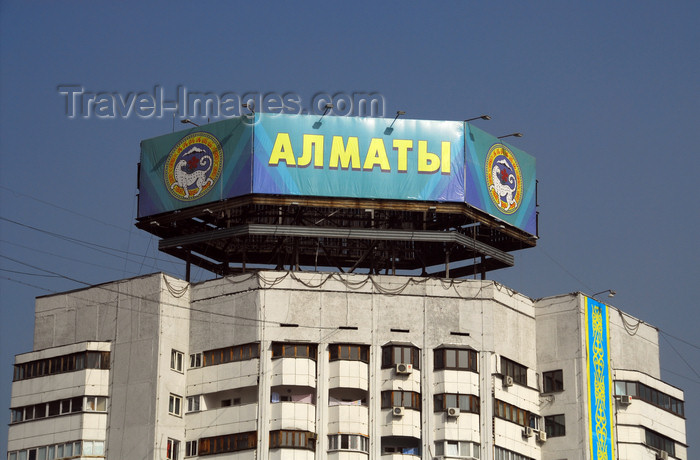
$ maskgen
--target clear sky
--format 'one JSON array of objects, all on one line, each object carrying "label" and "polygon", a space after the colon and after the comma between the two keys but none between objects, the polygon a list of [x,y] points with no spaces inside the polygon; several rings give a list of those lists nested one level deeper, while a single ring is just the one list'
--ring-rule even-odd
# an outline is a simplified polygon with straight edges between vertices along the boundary
[{"label": "clear sky", "polygon": [[[377,92],[384,97],[387,117],[402,109],[408,118],[454,121],[489,113],[494,119],[477,123],[491,134],[525,133],[511,143],[536,157],[539,185],[540,239],[536,248],[516,253],[516,267],[491,273],[489,277],[534,298],[576,291],[590,293],[614,288],[618,295],[608,302],[660,329],[662,379],[685,390],[690,459],[697,455],[700,433],[700,350],[698,300],[700,248],[696,235],[700,221],[697,140],[700,123],[700,3],[644,1],[588,2],[331,2],[26,2],[2,1],[0,13],[0,408],[9,408],[13,355],[32,350],[34,297],[159,270],[183,277],[184,265],[156,252],[157,242],[134,227],[139,141],[173,131],[172,111],[160,117],[129,114],[101,118],[67,102],[59,87],[80,87],[87,93],[107,93],[116,101],[159,87],[166,99],[175,100],[179,88],[202,93],[296,93],[308,106],[316,93]],[[0,454],[6,450],[7,429],[0,429]],[[212,276],[198,269],[192,275],[197,280]]]}]

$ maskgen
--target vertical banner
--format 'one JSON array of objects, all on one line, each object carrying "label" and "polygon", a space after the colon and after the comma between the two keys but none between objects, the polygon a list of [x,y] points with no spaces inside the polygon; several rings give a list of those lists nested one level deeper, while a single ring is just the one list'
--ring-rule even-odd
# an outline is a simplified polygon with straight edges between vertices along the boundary
[{"label": "vertical banner", "polygon": [[587,356],[588,391],[589,413],[589,435],[591,460],[615,460],[613,437],[614,433],[613,420],[614,422],[612,388],[609,354],[609,326],[607,305],[585,296],[585,309]]}]

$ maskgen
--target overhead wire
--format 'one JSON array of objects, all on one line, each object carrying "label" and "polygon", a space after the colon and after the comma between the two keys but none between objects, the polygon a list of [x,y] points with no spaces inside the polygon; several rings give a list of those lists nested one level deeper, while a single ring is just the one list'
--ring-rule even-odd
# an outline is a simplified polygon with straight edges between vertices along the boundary
[{"label": "overhead wire", "polygon": [[[0,220],[4,221],[48,235],[104,254],[130,262],[137,263],[137,261],[131,259],[127,256],[136,256],[157,260],[155,261],[168,262],[165,260],[160,258],[132,252],[95,243],[88,242],[84,240],[71,237],[39,228],[0,216]],[[107,251],[111,251],[118,253],[125,254],[126,257],[109,252]],[[6,242],[9,244],[22,247],[23,246],[16,243]]]},{"label": "overhead wire", "polygon": [[55,208],[69,213],[92,221],[119,230],[127,232],[131,232],[132,230],[96,218],[92,216],[86,215],[57,204],[44,200],[23,192],[18,191],[2,185],[0,185],[0,189],[5,190],[17,196],[25,197],[53,208]]},{"label": "overhead wire", "polygon": [[700,373],[698,373],[695,369],[683,356],[673,345],[663,334],[662,336],[678,356],[699,379],[700,377]]}]

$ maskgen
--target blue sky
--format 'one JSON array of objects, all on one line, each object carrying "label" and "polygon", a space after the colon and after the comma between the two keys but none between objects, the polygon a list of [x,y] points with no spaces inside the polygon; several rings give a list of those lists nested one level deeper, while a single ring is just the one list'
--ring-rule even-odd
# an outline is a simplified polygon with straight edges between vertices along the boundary
[{"label": "blue sky", "polygon": [[[288,2],[168,2],[143,5],[139,2],[4,2],[0,6],[0,305],[0,407],[9,408],[12,356],[31,350],[35,296],[160,270],[183,277],[184,265],[157,253],[157,242],[134,227],[137,166],[140,140],[172,132],[172,117],[68,117],[59,86],[76,85],[88,92],[122,95],[152,91],[158,85],[173,99],[181,86],[200,93],[295,92],[307,103],[316,93],[378,92],[385,98],[387,117],[402,109],[410,119],[461,120],[486,113],[494,118],[478,125],[495,136],[521,130],[526,136],[511,143],[536,157],[539,184],[540,238],[537,248],[516,253],[516,267],[491,273],[489,277],[534,298],[576,291],[591,293],[613,288],[619,294],[609,303],[661,329],[661,374],[666,381],[685,390],[691,458],[700,432],[700,347],[696,285],[699,278],[700,246],[695,236],[700,220],[697,179],[700,164],[694,141],[700,122],[700,31],[698,2],[391,2],[304,3]],[[6,449],[7,429],[1,429],[0,450]],[[210,274],[194,269],[194,279],[206,279]]]}]

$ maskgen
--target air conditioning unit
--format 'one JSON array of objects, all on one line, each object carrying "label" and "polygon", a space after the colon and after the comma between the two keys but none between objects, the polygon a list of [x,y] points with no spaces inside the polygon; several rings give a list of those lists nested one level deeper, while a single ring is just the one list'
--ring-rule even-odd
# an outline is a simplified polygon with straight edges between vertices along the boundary
[{"label": "air conditioning unit", "polygon": [[449,407],[447,410],[447,415],[450,417],[458,417],[460,413],[460,408],[456,407]]},{"label": "air conditioning unit", "polygon": [[514,382],[513,377],[511,376],[506,376],[503,376],[503,385],[504,387],[508,387],[513,386]]},{"label": "air conditioning unit", "polygon": [[392,410],[392,414],[395,416],[399,417],[404,415],[404,407],[393,407]]},{"label": "air conditioning unit", "polygon": [[662,450],[661,450],[657,452],[656,457],[657,460],[668,460],[668,454],[666,451]]},{"label": "air conditioning unit", "polygon": [[525,437],[529,438],[533,436],[534,432],[534,431],[532,427],[524,427],[523,430],[523,437]]},{"label": "air conditioning unit", "polygon": [[538,433],[538,435],[537,440],[541,442],[546,442],[547,439],[547,435],[545,431],[544,430],[540,430]]},{"label": "air conditioning unit", "polygon": [[632,402],[632,397],[629,395],[621,395],[620,398],[620,404],[623,405],[630,405]]},{"label": "air conditioning unit", "polygon": [[409,374],[411,373],[413,368],[412,364],[408,363],[400,363],[396,364],[395,369],[397,374]]}]

